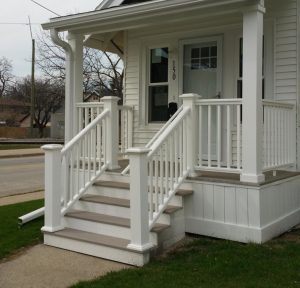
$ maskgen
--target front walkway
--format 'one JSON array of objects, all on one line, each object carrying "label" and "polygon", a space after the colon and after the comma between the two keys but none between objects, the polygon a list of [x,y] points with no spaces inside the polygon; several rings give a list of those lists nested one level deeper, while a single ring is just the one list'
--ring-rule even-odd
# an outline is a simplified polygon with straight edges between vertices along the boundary
[{"label": "front walkway", "polygon": [[116,271],[131,267],[122,264],[93,257],[59,249],[43,245],[38,245],[27,250],[24,254],[9,261],[0,264],[0,288],[7,288],[17,287],[28,288],[66,288],[80,281],[87,281],[102,276],[111,271]]}]

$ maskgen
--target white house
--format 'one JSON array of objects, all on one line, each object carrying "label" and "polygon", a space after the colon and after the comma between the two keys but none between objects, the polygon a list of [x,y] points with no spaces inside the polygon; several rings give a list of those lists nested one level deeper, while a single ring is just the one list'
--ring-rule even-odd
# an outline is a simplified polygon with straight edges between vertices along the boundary
[{"label": "white house", "polygon": [[[53,42],[65,49],[67,60],[65,131],[66,146],[44,145],[46,156],[46,204],[44,238],[45,244],[135,265],[144,265],[148,260],[150,255],[175,243],[189,233],[204,235],[244,242],[262,243],[278,235],[300,222],[300,180],[299,101],[300,28],[299,24],[300,0],[150,0],[146,1],[104,0],[95,11],[52,19],[42,27],[50,31]],[[82,52],[84,46],[116,53],[122,57],[125,69],[124,92],[124,106],[118,107],[116,97],[105,97],[102,103],[82,103]],[[60,39],[59,32],[68,32],[68,43]],[[122,124],[119,130],[119,116]]]}]

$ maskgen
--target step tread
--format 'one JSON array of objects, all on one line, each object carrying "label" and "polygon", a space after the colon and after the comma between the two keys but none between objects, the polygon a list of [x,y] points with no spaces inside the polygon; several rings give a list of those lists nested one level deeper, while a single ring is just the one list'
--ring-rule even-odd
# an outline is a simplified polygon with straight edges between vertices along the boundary
[{"label": "step tread", "polygon": [[109,224],[124,227],[130,227],[130,221],[128,218],[124,218],[102,214],[78,210],[73,210],[64,216],[69,217],[84,220],[101,223]]},{"label": "step tread", "polygon": [[[105,181],[98,181],[93,184],[96,186],[113,188],[117,188],[127,190],[131,189],[130,188],[130,184],[125,182],[121,182]],[[176,193],[177,196],[188,196],[193,194],[193,190],[189,189],[179,189]]]},{"label": "step tread", "polygon": [[130,200],[121,198],[110,197],[106,196],[96,195],[88,194],[82,197],[81,197],[80,201],[92,202],[93,203],[106,204],[123,207],[129,208],[130,206]]},{"label": "step tread", "polygon": [[[129,228],[130,228],[130,219],[126,218],[119,217],[102,214],[97,213],[78,210],[72,210],[72,211],[66,214],[65,217],[68,217],[83,220],[94,222],[107,224],[124,227]],[[154,232],[158,233],[170,227],[169,225],[162,224],[156,223],[150,232]]]},{"label": "step tread", "polygon": [[74,229],[69,228],[65,228],[65,229],[52,233],[45,232],[52,235],[53,235],[62,237],[70,239],[82,241],[98,245],[108,246],[111,247],[124,250],[130,250],[126,248],[128,247],[127,246],[130,242],[129,240],[110,236],[92,233]]},{"label": "step tread", "polygon": [[[130,200],[121,198],[117,198],[105,196],[95,195],[92,194],[88,194],[84,196],[79,200],[82,201],[96,203],[101,204],[105,204],[117,206],[121,207],[130,208]],[[172,214],[181,209],[183,208],[179,206],[176,206],[168,205],[164,212],[166,214]]]}]

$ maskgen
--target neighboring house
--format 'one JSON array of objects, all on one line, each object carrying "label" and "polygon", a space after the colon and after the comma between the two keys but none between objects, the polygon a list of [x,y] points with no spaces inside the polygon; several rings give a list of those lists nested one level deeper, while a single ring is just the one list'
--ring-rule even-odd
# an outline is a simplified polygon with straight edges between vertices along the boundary
[{"label": "neighboring house", "polygon": [[[42,27],[51,31],[52,41],[64,48],[70,61],[66,68],[65,148],[55,145],[45,146],[46,158],[46,203],[44,241],[49,245],[136,265],[147,263],[151,251],[163,249],[182,239],[187,232],[243,242],[263,243],[289,229],[300,222],[300,194],[299,87],[300,0],[163,0],[141,1],[104,0],[95,11],[52,19]],[[82,97],[82,52],[83,46],[120,54],[125,66],[124,93],[124,106],[118,108],[116,97],[103,97],[103,104],[84,104]],[[122,118],[121,141],[118,139],[118,114]],[[68,32],[68,43],[61,40],[58,32]],[[119,141],[124,158],[121,162],[118,156]]]}]

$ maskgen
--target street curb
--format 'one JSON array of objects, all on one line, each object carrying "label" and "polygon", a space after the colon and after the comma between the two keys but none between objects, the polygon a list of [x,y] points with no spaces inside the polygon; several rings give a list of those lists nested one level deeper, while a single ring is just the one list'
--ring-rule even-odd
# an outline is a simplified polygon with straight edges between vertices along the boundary
[{"label": "street curb", "polygon": [[39,156],[43,156],[45,154],[42,152],[40,153],[34,153],[24,154],[4,155],[0,155],[0,159],[14,158],[27,157]]}]

